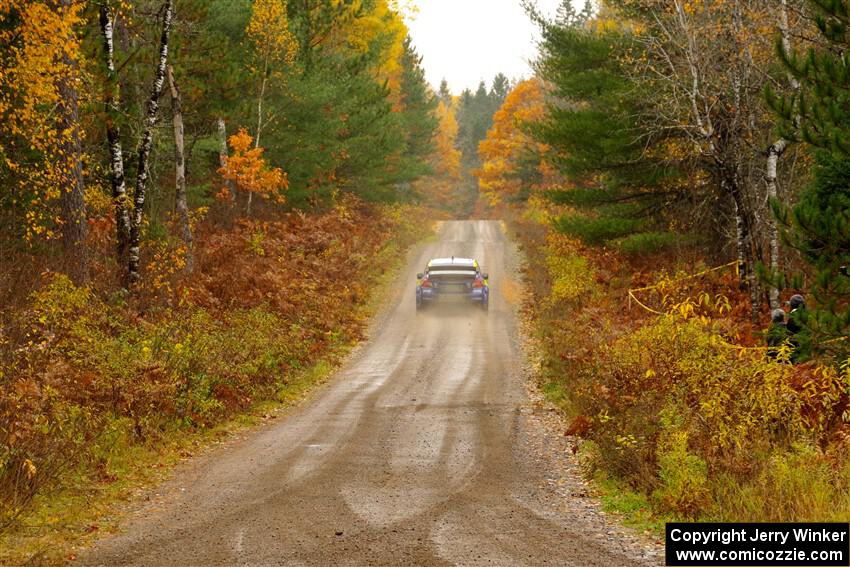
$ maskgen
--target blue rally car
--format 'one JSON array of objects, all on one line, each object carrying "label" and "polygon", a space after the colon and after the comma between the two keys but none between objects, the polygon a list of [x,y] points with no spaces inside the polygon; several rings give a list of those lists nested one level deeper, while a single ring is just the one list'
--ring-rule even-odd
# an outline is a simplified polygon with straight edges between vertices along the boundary
[{"label": "blue rally car", "polygon": [[487,311],[489,307],[489,275],[481,272],[479,263],[473,259],[452,257],[433,259],[429,261],[424,273],[417,274],[416,297],[416,310],[421,310],[427,305],[437,301],[452,300],[468,302],[474,304]]}]

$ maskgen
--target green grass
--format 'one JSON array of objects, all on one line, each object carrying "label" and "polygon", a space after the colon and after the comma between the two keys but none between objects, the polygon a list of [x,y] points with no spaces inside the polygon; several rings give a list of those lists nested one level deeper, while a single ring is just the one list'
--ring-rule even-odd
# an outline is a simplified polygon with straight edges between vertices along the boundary
[{"label": "green grass", "polygon": [[541,389],[546,399],[561,408],[568,401],[568,392],[564,383],[559,381],[550,381],[542,385]]},{"label": "green grass", "polygon": [[600,473],[593,478],[593,485],[599,493],[604,512],[615,514],[621,517],[624,525],[656,537],[663,537],[665,524],[670,518],[660,517],[653,512],[651,504],[646,496],[631,489],[620,482],[607,477]]}]

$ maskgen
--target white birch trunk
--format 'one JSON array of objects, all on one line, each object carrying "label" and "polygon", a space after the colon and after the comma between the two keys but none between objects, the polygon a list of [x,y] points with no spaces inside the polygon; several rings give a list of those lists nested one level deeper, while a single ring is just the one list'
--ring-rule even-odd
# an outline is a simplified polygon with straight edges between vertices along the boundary
[{"label": "white birch trunk", "polygon": [[[766,181],[768,200],[776,200],[778,196],[778,161],[788,147],[788,141],[782,137],[774,142],[767,148]],[[768,234],[770,254],[770,268],[773,275],[779,272],[781,260],[781,253],[779,243],[779,233],[777,223],[773,215],[768,214]],[[785,52],[791,52],[791,42],[789,25],[787,0],[780,0],[780,25],[781,39]],[[771,285],[769,292],[769,298],[771,310],[780,308],[780,294],[777,285]],[[788,78],[791,88],[796,92],[799,88],[799,83],[795,77],[789,73]]]},{"label": "white birch trunk", "polygon": [[192,273],[194,269],[194,260],[193,239],[187,201],[186,188],[186,175],[184,141],[184,125],[182,113],[182,98],[173,73],[173,68],[169,65],[167,69],[167,76],[170,88],[175,147],[175,168],[176,172],[175,183],[175,205],[182,239],[186,248],[185,257],[185,273]]},{"label": "white birch trunk", "polygon": [[134,197],[134,207],[131,219],[128,267],[128,284],[132,287],[140,281],[140,251],[141,229],[147,188],[149,160],[153,139],[153,132],[158,117],[159,103],[165,80],[170,34],[173,12],[173,0],[166,0],[158,61],[153,85],[147,108],[139,151],[137,172]]},{"label": "white birch trunk", "polygon": [[119,104],[119,85],[114,60],[114,24],[108,0],[104,0],[100,8],[99,21],[104,44],[104,55],[107,73],[107,81],[105,99],[105,119],[110,159],[110,174],[116,222],[117,259],[120,266],[126,267],[126,257],[130,236],[130,217],[123,158],[123,152],[118,121],[120,115]]},{"label": "white birch trunk", "polygon": [[[266,57],[264,61],[263,73],[258,100],[257,108],[258,112],[257,129],[255,139],[255,148],[259,148],[263,124],[263,114],[264,98],[267,85],[268,63],[268,57]],[[253,196],[253,192],[249,191],[247,198],[246,215],[250,217]]]},{"label": "white birch trunk", "polygon": [[[777,178],[778,160],[788,147],[788,143],[785,139],[781,138],[768,147],[767,151],[766,180],[768,201],[772,201],[778,198]],[[780,258],[779,233],[776,220],[772,214],[768,214],[767,217],[770,258],[770,268],[772,275],[778,273],[780,266]],[[769,299],[771,311],[780,307],[779,290],[775,284],[771,284],[769,291]]]},{"label": "white birch trunk", "polygon": [[[225,168],[229,151],[228,153],[226,126],[225,120],[220,117],[217,120],[217,129],[220,147],[219,150],[219,159],[220,167]],[[225,183],[230,195],[231,202],[235,204],[236,198],[236,190],[231,181],[227,180]]]}]

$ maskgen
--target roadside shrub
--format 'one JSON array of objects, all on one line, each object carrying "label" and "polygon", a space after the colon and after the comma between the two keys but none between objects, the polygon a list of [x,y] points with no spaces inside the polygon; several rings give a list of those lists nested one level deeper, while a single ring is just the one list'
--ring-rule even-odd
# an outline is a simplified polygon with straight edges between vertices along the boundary
[{"label": "roadside shrub", "polygon": [[[837,509],[827,503],[843,494],[848,482],[848,468],[842,464],[840,474],[829,468],[823,453],[798,448],[833,444],[837,429],[842,427],[850,384],[845,373],[826,367],[796,366],[767,360],[762,350],[739,349],[723,341],[711,324],[701,318],[685,319],[670,314],[622,336],[609,346],[598,349],[591,363],[583,367],[572,390],[572,403],[577,412],[589,417],[592,424],[585,435],[595,443],[600,468],[613,473],[649,496],[659,511],[674,513],[677,517],[694,519],[737,500],[740,513],[754,520],[770,506],[781,506],[807,517],[831,517]],[[812,485],[805,497],[800,494],[806,484]],[[754,502],[761,500],[768,503],[761,510]],[[846,463],[846,450],[836,462]],[[725,519],[744,519],[728,513]],[[739,487],[734,495],[731,486]]]},{"label": "roadside shrub", "polygon": [[[703,460],[735,460],[736,455],[753,449],[766,438],[798,435],[804,431],[800,398],[789,384],[790,366],[761,360],[761,353],[742,353],[719,340],[703,322],[695,319],[684,321],[672,316],[666,316],[623,337],[598,352],[594,367],[596,380],[577,390],[579,405],[594,418],[593,436],[618,470],[628,471],[636,460],[657,461],[657,443],[665,427],[661,415],[676,415],[682,431],[687,432],[691,447]],[[633,446],[624,448],[618,440],[624,437],[635,439]]]},{"label": "roadside shrub", "polygon": [[658,451],[658,466],[659,487],[654,491],[653,496],[661,510],[677,513],[681,517],[693,519],[711,503],[711,488],[708,476],[708,465],[704,460],[688,451],[688,432],[675,429],[664,432]]},{"label": "roadside shrub", "polygon": [[[734,265],[711,266],[694,259],[685,266],[671,263],[662,253],[650,253],[655,244],[667,244],[668,237],[622,235],[616,247],[586,249],[566,234],[581,235],[581,221],[564,230],[566,216],[553,225],[551,218],[570,211],[530,207],[512,223],[529,257],[527,283],[532,290],[524,310],[534,322],[540,354],[539,379],[548,398],[566,413],[565,434],[583,438],[577,444],[581,468],[589,476],[641,494],[661,518],[727,521],[844,521],[850,505],[850,365],[787,364],[788,360],[770,361],[751,320],[750,300],[740,291]],[[646,256],[624,264],[621,254],[630,247],[647,249]],[[576,279],[558,287],[558,275],[569,274]],[[591,301],[572,301],[586,291],[589,285]],[[640,306],[630,299],[629,290],[635,290]]]},{"label": "roadside shrub", "polygon": [[564,236],[553,234],[549,237],[546,252],[546,262],[552,282],[550,295],[551,301],[571,301],[593,292],[595,281],[594,272],[588,260],[576,252],[572,243]]},{"label": "roadside shrub", "polygon": [[27,302],[0,320],[13,320],[19,329],[11,339],[3,329],[0,356],[0,530],[14,522],[38,493],[58,487],[71,470],[97,471],[103,479],[113,478],[108,468],[116,445],[156,445],[173,429],[195,430],[212,426],[257,402],[275,398],[300,370],[331,357],[362,334],[365,304],[377,278],[392,267],[398,252],[431,230],[411,208],[399,205],[374,207],[343,197],[334,209],[320,215],[293,214],[284,222],[243,221],[228,231],[216,232],[198,240],[196,272],[188,279],[169,258],[173,251],[165,240],[150,258],[150,286],[140,288],[132,298],[120,292],[110,296],[76,286],[64,275],[47,274]]},{"label": "roadside shrub", "polygon": [[[44,289],[34,294],[31,307],[25,315],[30,321],[24,340],[9,358],[3,359],[0,374],[0,530],[8,525],[25,510],[36,494],[75,464],[94,437],[100,423],[99,417],[81,400],[80,389],[87,377],[75,374],[69,360],[79,360],[85,355],[82,347],[69,348],[93,322],[102,318],[101,312],[88,313],[91,303],[97,304],[88,291],[76,288],[66,276],[56,276]],[[67,348],[69,361],[53,355],[55,348]]]},{"label": "roadside shrub", "polygon": [[554,224],[556,230],[571,237],[579,239],[584,243],[590,245],[599,245],[611,240],[624,237],[641,229],[643,221],[629,218],[607,217],[595,218],[578,213],[567,213],[556,220]]},{"label": "roadside shrub", "polygon": [[822,521],[847,522],[847,512],[850,508],[850,465],[846,448],[830,454],[810,444],[797,442],[786,448],[778,448],[760,458],[757,472],[746,479],[722,471],[713,482],[715,505],[706,511],[706,516],[721,521],[761,522]]},{"label": "roadside shrub", "polygon": [[665,232],[642,232],[613,240],[609,243],[621,253],[630,256],[638,256],[655,254],[674,247],[682,242],[686,237],[682,235]]}]

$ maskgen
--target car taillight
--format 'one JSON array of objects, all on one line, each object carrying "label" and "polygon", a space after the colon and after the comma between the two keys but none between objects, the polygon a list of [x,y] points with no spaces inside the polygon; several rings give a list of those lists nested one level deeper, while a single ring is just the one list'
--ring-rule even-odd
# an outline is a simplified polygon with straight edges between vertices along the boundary
[{"label": "car taillight", "polygon": [[473,287],[476,288],[482,288],[484,287],[484,283],[483,279],[479,278],[476,278],[473,283]]},{"label": "car taillight", "polygon": [[431,281],[427,279],[423,279],[421,283],[421,287],[426,288],[430,288],[432,287],[432,283]]}]

